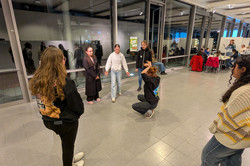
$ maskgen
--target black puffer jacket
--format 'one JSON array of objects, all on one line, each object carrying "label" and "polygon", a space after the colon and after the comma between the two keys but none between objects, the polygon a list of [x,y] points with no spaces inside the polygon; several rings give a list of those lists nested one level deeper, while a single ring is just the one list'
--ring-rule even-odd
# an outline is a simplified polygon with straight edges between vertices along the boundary
[{"label": "black puffer jacket", "polygon": [[147,48],[145,50],[141,49],[142,50],[138,51],[136,58],[136,69],[141,68],[143,69],[144,68],[143,64],[146,63],[148,62],[146,61],[151,61],[152,63],[152,55],[151,51]]}]

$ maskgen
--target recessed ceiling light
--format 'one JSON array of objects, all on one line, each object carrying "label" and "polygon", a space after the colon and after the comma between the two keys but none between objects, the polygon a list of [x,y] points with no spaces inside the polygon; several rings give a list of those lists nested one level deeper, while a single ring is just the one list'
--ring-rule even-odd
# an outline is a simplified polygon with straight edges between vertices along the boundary
[{"label": "recessed ceiling light", "polygon": [[230,4],[228,4],[228,8],[231,9],[234,7]]},{"label": "recessed ceiling light", "polygon": [[215,10],[211,11],[214,13],[217,11]]},{"label": "recessed ceiling light", "polygon": [[240,13],[243,15],[247,13],[245,12]]}]

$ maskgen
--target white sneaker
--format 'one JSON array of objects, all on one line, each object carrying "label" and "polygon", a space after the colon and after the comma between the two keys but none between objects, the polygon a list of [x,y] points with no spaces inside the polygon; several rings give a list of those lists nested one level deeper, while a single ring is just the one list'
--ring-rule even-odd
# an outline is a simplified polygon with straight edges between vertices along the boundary
[{"label": "white sneaker", "polygon": [[83,159],[84,155],[84,152],[81,152],[77,153],[75,156],[74,154],[73,163],[76,163],[82,159]]},{"label": "white sneaker", "polygon": [[83,166],[84,165],[84,161],[82,160],[81,160],[77,162],[72,164],[72,166]]},{"label": "white sneaker", "polygon": [[115,98],[112,98],[112,102],[115,103]]},{"label": "white sneaker", "polygon": [[120,92],[117,94],[120,96],[123,94]]}]

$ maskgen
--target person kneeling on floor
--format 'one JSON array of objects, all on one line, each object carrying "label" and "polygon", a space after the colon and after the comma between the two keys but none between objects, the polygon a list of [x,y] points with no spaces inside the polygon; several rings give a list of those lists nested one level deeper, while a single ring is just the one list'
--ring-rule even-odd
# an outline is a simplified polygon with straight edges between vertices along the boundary
[{"label": "person kneeling on floor", "polygon": [[144,81],[145,82],[144,87],[144,95],[140,94],[137,97],[141,102],[136,103],[132,105],[132,108],[136,111],[143,115],[145,115],[146,118],[150,118],[153,116],[154,112],[154,110],[157,106],[159,98],[158,93],[159,85],[160,81],[160,77],[156,75],[157,70],[154,66],[153,68],[152,65],[150,61],[147,61],[147,63],[143,65],[146,67],[141,73],[142,74],[142,78]]}]

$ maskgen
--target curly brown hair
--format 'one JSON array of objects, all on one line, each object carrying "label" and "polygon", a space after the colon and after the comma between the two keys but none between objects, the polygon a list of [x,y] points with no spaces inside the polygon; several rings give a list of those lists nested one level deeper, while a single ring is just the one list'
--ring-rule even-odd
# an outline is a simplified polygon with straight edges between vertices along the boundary
[{"label": "curly brown hair", "polygon": [[234,90],[238,89],[240,87],[249,83],[250,83],[250,55],[243,55],[239,57],[238,57],[235,62],[234,65],[229,81],[229,84],[231,84],[234,69],[237,63],[240,70],[243,67],[247,68],[245,69],[247,70],[243,73],[241,75],[239,79],[235,79],[234,83],[232,85],[225,93],[222,97],[221,101],[224,103],[226,103],[229,99]]},{"label": "curly brown hair", "polygon": [[157,69],[158,68],[154,67],[151,66],[147,72],[147,74],[151,77],[157,77],[157,73],[156,75],[157,71]]},{"label": "curly brown hair", "polygon": [[64,64],[63,63],[64,57],[63,52],[59,49],[55,47],[49,47],[44,50],[44,51],[41,57],[41,63],[39,67],[34,74],[33,78],[29,81],[30,90],[32,95],[38,95],[46,98],[48,102],[52,102],[56,100],[56,98],[60,98],[62,101],[65,97],[65,93],[64,95],[63,87],[65,86],[66,82],[65,77],[66,79],[66,68]]}]

